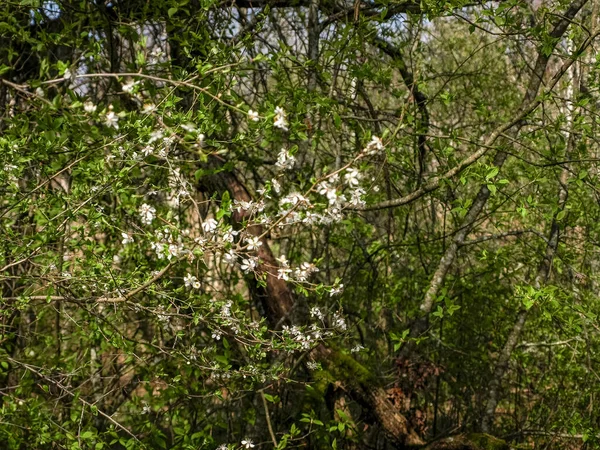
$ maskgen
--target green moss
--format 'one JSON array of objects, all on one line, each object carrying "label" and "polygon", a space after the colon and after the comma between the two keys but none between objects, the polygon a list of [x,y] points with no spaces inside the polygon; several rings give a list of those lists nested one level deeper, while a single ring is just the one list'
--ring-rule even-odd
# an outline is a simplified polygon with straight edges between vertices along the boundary
[{"label": "green moss", "polygon": [[376,380],[371,371],[370,371],[352,357],[343,353],[336,348],[332,346],[329,360],[324,362],[331,374],[340,381],[366,386],[377,382]]},{"label": "green moss", "polygon": [[488,434],[480,433],[473,433],[466,435],[466,439],[474,443],[478,446],[483,450],[508,450],[509,448],[508,444],[504,441]]}]

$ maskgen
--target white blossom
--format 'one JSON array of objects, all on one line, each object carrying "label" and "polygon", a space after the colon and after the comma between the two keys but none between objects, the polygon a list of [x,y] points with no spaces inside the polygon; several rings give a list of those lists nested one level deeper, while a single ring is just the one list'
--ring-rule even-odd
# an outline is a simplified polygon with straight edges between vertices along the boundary
[{"label": "white blossom", "polygon": [[123,92],[129,93],[133,92],[134,87],[138,84],[140,83],[138,82],[130,81],[127,83],[122,85],[122,88]]},{"label": "white blossom", "polygon": [[37,87],[35,91],[35,94],[39,97],[45,97],[45,94],[42,88],[41,87]]},{"label": "white blossom", "polygon": [[382,141],[380,137],[374,136],[373,135],[371,140],[367,145],[364,150],[365,154],[370,155],[375,155],[384,150],[384,146]]},{"label": "white blossom", "polygon": [[254,443],[250,440],[248,439],[246,439],[241,441],[241,445],[246,449],[254,448],[255,447]]},{"label": "white blossom", "polygon": [[241,269],[246,273],[250,273],[248,272],[254,271],[257,266],[257,262],[256,258],[252,257],[249,257],[242,260]]},{"label": "white blossom", "polygon": [[148,204],[144,203],[140,208],[140,214],[142,222],[142,223],[146,225],[150,225],[154,219],[156,214],[156,209]]},{"label": "white blossom", "polygon": [[307,367],[308,369],[313,371],[318,369],[319,365],[317,362],[313,361],[308,361],[307,363]]},{"label": "white blossom", "polygon": [[221,308],[221,316],[225,318],[230,317],[231,315],[231,313],[232,301],[227,301]]},{"label": "white blossom", "polygon": [[278,279],[281,279],[285,281],[289,281],[290,279],[290,274],[292,273],[292,269],[284,267],[280,267],[279,269],[278,267]]},{"label": "white blossom", "polygon": [[252,201],[242,201],[235,199],[234,199],[232,208],[238,212],[239,214],[243,209],[243,211],[247,211],[251,209],[252,209],[253,203]]},{"label": "white blossom", "polygon": [[64,72],[63,76],[64,80],[71,81],[73,78],[73,74],[69,68],[67,68]]},{"label": "white blossom", "polygon": [[163,138],[163,134],[162,130],[155,130],[150,133],[150,139],[148,140],[148,144],[151,144]]},{"label": "white blossom", "polygon": [[172,243],[168,245],[167,250],[167,257],[169,261],[174,257],[176,258],[180,255],[182,254],[184,249],[182,244],[181,244]]},{"label": "white blossom", "polygon": [[292,169],[295,164],[296,160],[294,156],[287,150],[282,148],[279,154],[277,159],[276,166],[282,169],[287,170]]},{"label": "white blossom", "polygon": [[134,241],[133,237],[129,234],[125,232],[122,232],[121,234],[123,239],[122,240],[122,244],[125,245],[129,244],[134,242]]},{"label": "white blossom", "polygon": [[282,267],[289,267],[289,262],[286,257],[285,255],[281,255],[281,256],[277,258],[277,260]]},{"label": "white blossom", "polygon": [[166,244],[165,244],[158,242],[153,242],[151,243],[151,247],[155,252],[156,254],[159,259],[163,259],[165,256]]},{"label": "white blossom", "polygon": [[349,94],[352,99],[355,100],[357,95],[357,79],[355,76],[351,81],[349,90]]},{"label": "white blossom", "polygon": [[86,101],[83,105],[84,110],[85,112],[90,114],[95,112],[97,108],[97,106],[93,103],[90,101]]},{"label": "white blossom", "polygon": [[288,130],[288,123],[286,117],[286,112],[279,106],[275,108],[274,127],[282,129],[286,131]]},{"label": "white blossom", "polygon": [[281,190],[281,186],[279,182],[275,179],[272,179],[271,182],[271,184],[275,193],[279,194]]},{"label": "white blossom", "polygon": [[182,128],[187,132],[192,133],[196,131],[197,129],[195,125],[190,123],[186,123],[188,124],[182,124],[181,127]]},{"label": "white blossom", "polygon": [[351,192],[351,196],[350,203],[351,204],[355,206],[361,206],[365,204],[365,202],[362,198],[362,196],[366,194],[365,190],[361,188],[357,188]]},{"label": "white blossom", "polygon": [[320,271],[313,263],[303,262],[300,267],[296,268],[294,272],[294,276],[296,280],[301,282],[306,281],[309,276],[313,273]]},{"label": "white blossom", "polygon": [[230,228],[229,228],[223,233],[222,237],[223,241],[229,243],[233,243],[235,238],[239,233],[239,232],[234,230]]},{"label": "white blossom", "polygon": [[249,110],[248,113],[248,119],[252,121],[257,122],[259,121],[259,116],[258,112],[251,110]]},{"label": "white blossom", "polygon": [[340,284],[333,287],[332,288],[330,291],[330,297],[332,297],[341,293],[343,290],[344,285],[340,283]]},{"label": "white blossom", "polygon": [[118,121],[119,119],[118,115],[113,111],[113,107],[110,104],[109,109],[109,110],[106,114],[105,118],[105,122],[106,126],[113,127],[116,129],[119,129]]},{"label": "white blossom", "polygon": [[262,243],[259,238],[260,237],[246,237],[245,242],[249,251],[255,250],[262,245]]},{"label": "white blossom", "polygon": [[358,186],[360,181],[360,174],[358,170],[351,168],[350,168],[346,170],[346,175],[345,173],[344,178],[347,184],[352,187]]},{"label": "white blossom", "polygon": [[229,264],[234,264],[237,260],[237,255],[234,250],[229,250],[224,256],[225,261]]},{"label": "white blossom", "polygon": [[323,312],[317,307],[315,306],[310,309],[310,316],[314,318],[316,317],[317,318],[321,320],[325,319],[324,318],[324,316]]},{"label": "white blossom", "polygon": [[217,230],[218,224],[218,222],[213,218],[209,218],[209,219],[203,222],[202,227],[205,233],[213,233]]},{"label": "white blossom", "polygon": [[356,353],[362,351],[360,350],[364,350],[364,346],[360,345],[357,345],[351,349],[351,353]]},{"label": "white blossom", "polygon": [[194,284],[198,281],[196,277],[188,273],[184,278],[184,283],[186,288],[190,288],[194,287]]},{"label": "white blossom", "polygon": [[334,327],[339,329],[342,331],[346,331],[347,329],[347,325],[345,319],[339,314],[341,313],[335,313],[334,317],[333,318],[333,323]]},{"label": "white blossom", "polygon": [[157,106],[152,103],[146,103],[143,105],[142,112],[142,113],[147,114],[149,114],[155,111]]},{"label": "white blossom", "polygon": [[292,192],[285,197],[280,200],[279,204],[282,205],[291,204],[294,206],[300,203],[300,204],[304,204],[308,205],[310,204],[309,199],[304,196],[301,194],[296,192]]}]

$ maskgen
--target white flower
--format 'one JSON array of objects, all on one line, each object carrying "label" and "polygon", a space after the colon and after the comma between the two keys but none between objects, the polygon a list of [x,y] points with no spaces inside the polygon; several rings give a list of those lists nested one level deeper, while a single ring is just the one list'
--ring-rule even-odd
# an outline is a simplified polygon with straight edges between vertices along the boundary
[{"label": "white flower", "polygon": [[205,135],[201,133],[197,136],[197,141],[196,145],[200,148],[203,148],[204,146]]},{"label": "white flower", "polygon": [[323,312],[317,307],[315,306],[310,309],[310,316],[314,318],[315,317],[316,317],[321,320],[325,319],[324,318],[324,316]]},{"label": "white flower", "polygon": [[339,284],[339,285],[332,287],[332,289],[330,291],[330,297],[332,297],[336,295],[341,293],[343,290],[344,285],[343,284]]},{"label": "white flower", "polygon": [[285,170],[292,169],[295,164],[296,160],[294,156],[287,150],[282,148],[279,154],[277,159],[276,166]]},{"label": "white flower", "polygon": [[357,93],[357,78],[355,77],[351,80],[349,92],[350,96],[353,100],[356,99]]},{"label": "white flower", "polygon": [[83,105],[85,113],[90,113],[90,114],[95,112],[97,108],[97,106],[90,101],[86,101]]},{"label": "white flower", "polygon": [[184,124],[180,126],[186,131],[190,133],[194,133],[192,132],[196,131],[196,127],[194,124],[188,123],[189,124]]},{"label": "white flower", "polygon": [[73,76],[73,75],[69,68],[67,68],[64,72],[63,76],[64,80],[68,80],[66,81],[72,80]]},{"label": "white flower", "polygon": [[279,203],[280,205],[291,204],[293,205],[302,204],[310,205],[310,200],[301,194],[296,192],[292,192],[285,197],[281,199]]},{"label": "white flower", "polygon": [[248,113],[248,119],[252,121],[257,122],[259,121],[259,116],[258,112],[251,110],[249,110]]},{"label": "white flower", "polygon": [[143,224],[150,225],[154,219],[156,214],[156,209],[148,204],[144,203],[140,208],[140,213],[141,219]]},{"label": "white flower", "polygon": [[359,352],[365,348],[363,346],[359,344],[360,345],[357,345],[351,349],[351,353],[355,353]]},{"label": "white flower", "polygon": [[278,128],[282,129],[286,131],[288,130],[288,123],[286,119],[286,112],[280,107],[276,107],[275,109],[274,126]]},{"label": "white flower", "polygon": [[272,179],[271,182],[271,184],[275,193],[279,194],[281,190],[281,186],[279,182],[275,179]]},{"label": "white flower", "polygon": [[128,83],[122,85],[122,88],[123,92],[129,93],[133,92],[133,88],[140,82],[129,81]]},{"label": "white flower", "polygon": [[119,129],[118,121],[119,119],[118,115],[112,110],[114,108],[110,104],[109,109],[109,110],[106,114],[105,118],[105,122],[106,126],[113,127],[116,129]]},{"label": "white flower", "polygon": [[186,288],[192,288],[195,282],[196,283],[197,282],[197,278],[194,276],[188,273],[184,278],[184,283]]},{"label": "white flower", "polygon": [[155,111],[157,106],[151,103],[146,103],[143,105],[142,112],[142,113],[147,114],[149,114]]},{"label": "white flower", "polygon": [[41,87],[37,87],[35,91],[35,94],[39,97],[45,97],[45,94],[42,88]]},{"label": "white flower", "polygon": [[347,169],[344,178],[346,182],[349,186],[354,187],[359,185],[360,177],[361,176],[358,170],[354,169]]},{"label": "white flower", "polygon": [[215,219],[211,218],[203,222],[202,227],[205,233],[214,233],[218,227],[218,223]]},{"label": "white flower", "polygon": [[162,138],[163,137],[163,133],[162,130],[156,130],[150,133],[150,139],[148,140],[148,144],[152,144],[154,142]]},{"label": "white flower", "polygon": [[241,445],[246,449],[254,448],[255,446],[251,440],[246,439],[241,441]]},{"label": "white flower", "polygon": [[310,362],[307,362],[307,368],[310,370],[317,370],[319,366],[317,362],[312,361],[308,361]]},{"label": "white flower", "polygon": [[221,307],[221,316],[226,317],[230,317],[231,315],[231,310],[232,302],[230,300]]},{"label": "white flower", "polygon": [[303,262],[299,268],[295,269],[294,275],[297,280],[301,282],[306,281],[309,276],[313,273],[320,270],[313,264],[307,262]]},{"label": "white flower", "polygon": [[235,236],[239,234],[239,232],[237,231],[235,231],[230,228],[223,233],[223,234],[222,238],[224,242],[226,242],[230,243],[234,242]]},{"label": "white flower", "polygon": [[347,330],[347,325],[345,319],[338,313],[336,313],[333,318],[333,326],[343,331]]},{"label": "white flower", "polygon": [[149,144],[142,149],[142,152],[144,155],[146,157],[153,153],[154,150]]},{"label": "white flower", "polygon": [[[218,341],[219,340],[221,339],[222,333],[218,330],[214,330],[212,333],[212,338]],[[226,449],[227,447],[223,445],[219,448],[224,448]]]},{"label": "white flower", "polygon": [[258,249],[262,244],[262,243],[259,238],[260,237],[247,237],[245,241],[247,245],[247,249],[250,251]]},{"label": "white flower", "polygon": [[174,257],[177,258],[183,251],[183,246],[180,244],[176,244],[172,243],[171,245],[170,243],[167,249],[167,257],[169,261]]},{"label": "white flower", "polygon": [[129,234],[124,232],[121,233],[123,239],[122,240],[122,244],[125,245],[129,244],[134,242],[134,241],[133,237]]},{"label": "white flower", "polygon": [[326,196],[330,205],[337,205],[340,201],[342,196],[338,195],[336,188],[332,186],[327,182],[323,180],[317,187],[319,193]]},{"label": "white flower", "polygon": [[278,271],[278,279],[281,279],[285,281],[289,281],[290,279],[289,275],[291,274],[292,270],[293,269],[287,268],[279,268]]},{"label": "white flower", "polygon": [[289,267],[289,262],[286,257],[285,255],[281,255],[281,256],[277,258],[277,260],[282,267]]},{"label": "white flower", "polygon": [[256,259],[252,257],[250,257],[248,258],[243,259],[241,266],[242,271],[246,273],[253,272],[257,265]]},{"label": "white flower", "polygon": [[365,202],[362,198],[362,196],[366,194],[365,190],[361,188],[357,188],[351,192],[351,196],[350,203],[355,206],[360,206],[365,204]]},{"label": "white flower", "polygon": [[224,255],[225,261],[229,264],[234,264],[237,260],[237,255],[234,250],[230,250]]},{"label": "white flower", "polygon": [[235,209],[239,214],[242,210],[247,211],[253,208],[253,201],[240,201],[236,199],[234,199],[233,204],[233,209]]},{"label": "white flower", "polygon": [[385,148],[381,139],[381,138],[374,136],[373,135],[371,140],[367,145],[364,151],[367,155],[375,155],[381,151]]}]

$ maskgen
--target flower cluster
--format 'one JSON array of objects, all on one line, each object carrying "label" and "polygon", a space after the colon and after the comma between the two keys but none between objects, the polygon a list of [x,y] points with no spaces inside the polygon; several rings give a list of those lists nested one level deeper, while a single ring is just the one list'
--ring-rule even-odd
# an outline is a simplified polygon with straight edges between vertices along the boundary
[{"label": "flower cluster", "polygon": [[157,240],[151,243],[151,247],[155,251],[158,258],[162,259],[166,257],[169,261],[173,258],[177,258],[185,254],[192,256],[190,251],[185,249],[181,235],[175,238],[172,233],[170,228],[166,227],[162,230],[158,230],[156,233]]},{"label": "flower cluster", "polygon": [[151,225],[153,221],[156,216],[156,209],[148,204],[144,203],[140,208],[140,215],[142,223],[146,225]]},{"label": "flower cluster", "polygon": [[320,339],[326,335],[316,324],[312,324],[308,330],[304,330],[296,325],[290,327],[286,325],[282,327],[284,337],[291,339],[298,345],[299,349],[304,351],[308,350]]},{"label": "flower cluster", "polygon": [[287,170],[292,169],[296,162],[295,158],[289,151],[285,149],[281,149],[277,159],[276,166],[282,169]]},{"label": "flower cluster", "polygon": [[288,129],[287,115],[285,111],[280,107],[276,107],[275,110],[274,122],[274,126],[277,128],[283,129],[285,131],[289,130]]},{"label": "flower cluster", "polygon": [[382,139],[376,136],[372,136],[372,138],[363,151],[365,154],[370,156],[379,154],[381,152],[386,148],[383,144]]},{"label": "flower cluster", "polygon": [[188,273],[184,278],[184,284],[186,288],[200,289],[201,285],[197,278],[194,276]]}]

